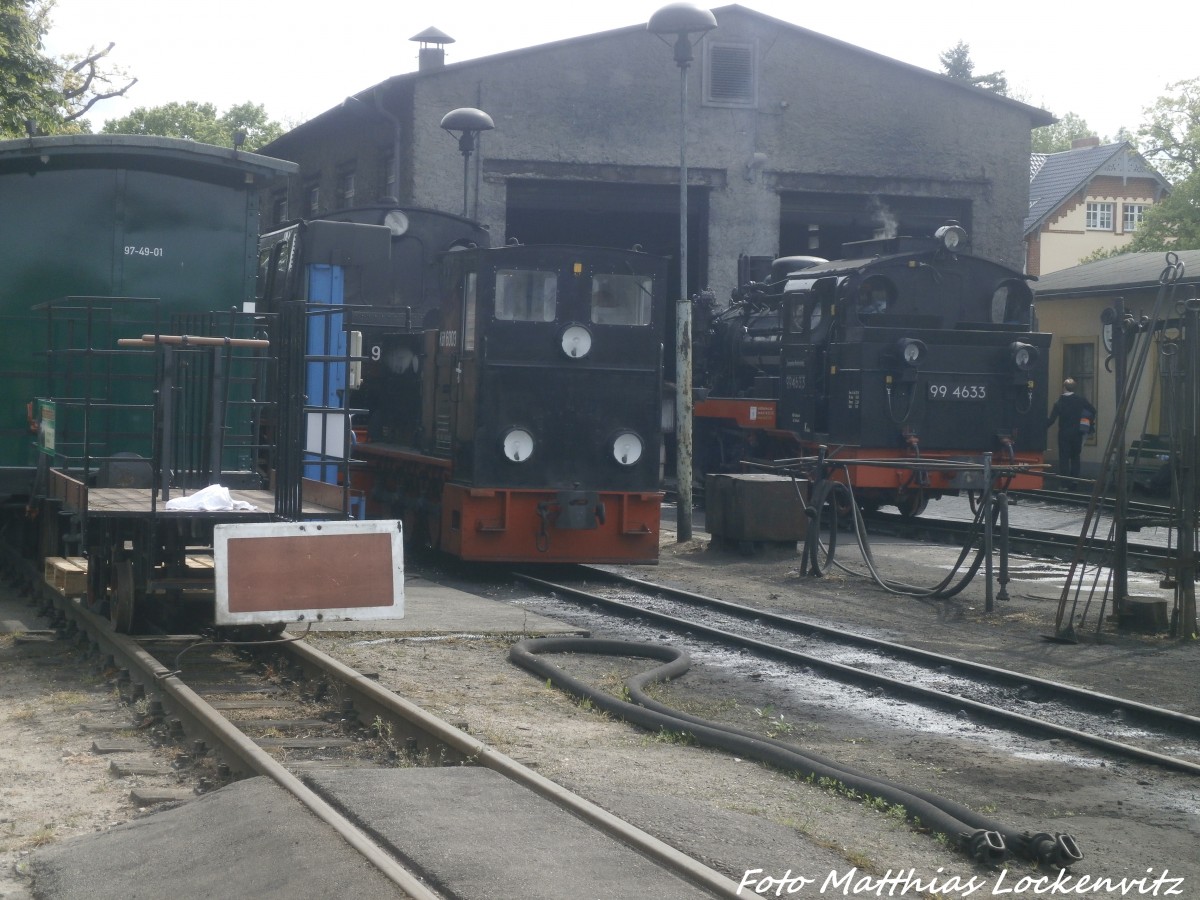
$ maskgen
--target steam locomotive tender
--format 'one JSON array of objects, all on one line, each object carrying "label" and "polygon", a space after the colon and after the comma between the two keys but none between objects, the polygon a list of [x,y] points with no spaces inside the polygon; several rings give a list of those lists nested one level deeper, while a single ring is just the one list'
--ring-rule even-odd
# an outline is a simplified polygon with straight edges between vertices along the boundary
[{"label": "steam locomotive tender", "polygon": [[[1024,274],[968,253],[965,229],[953,222],[939,229],[933,239],[892,238],[845,245],[847,259],[788,258],[775,261],[770,284],[751,284],[738,290],[733,307],[711,316],[701,352],[711,394],[696,406],[698,433],[711,468],[730,466],[737,455],[779,458],[813,453],[824,445],[831,460],[844,462],[858,502],[868,508],[895,504],[905,515],[919,515],[930,498],[983,487],[978,470],[954,463],[978,463],[991,451],[995,465],[1040,464],[1046,441],[1047,361],[1051,335],[1034,331],[1033,293]],[[1016,474],[1009,487],[1041,486],[1036,474]],[[904,467],[905,460],[924,460],[923,464]]]}]

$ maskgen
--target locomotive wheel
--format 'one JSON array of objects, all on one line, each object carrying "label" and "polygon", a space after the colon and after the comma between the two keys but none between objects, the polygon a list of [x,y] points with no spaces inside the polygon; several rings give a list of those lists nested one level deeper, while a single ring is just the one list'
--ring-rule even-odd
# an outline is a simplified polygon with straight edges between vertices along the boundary
[{"label": "locomotive wheel", "polygon": [[914,518],[919,516],[927,509],[928,498],[924,490],[917,490],[903,492],[897,496],[896,504],[903,518]]},{"label": "locomotive wheel", "polygon": [[134,619],[136,592],[134,582],[134,568],[132,559],[124,559],[115,563],[115,585],[110,603],[110,618],[114,631],[124,634],[131,633]]}]

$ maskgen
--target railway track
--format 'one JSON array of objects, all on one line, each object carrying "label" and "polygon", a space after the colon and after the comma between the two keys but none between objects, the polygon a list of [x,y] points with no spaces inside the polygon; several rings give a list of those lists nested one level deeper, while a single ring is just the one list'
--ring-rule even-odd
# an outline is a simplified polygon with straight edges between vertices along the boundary
[{"label": "railway track", "polygon": [[867,687],[1022,733],[1065,740],[1115,756],[1193,775],[1200,775],[1200,718],[1187,714],[883,640],[590,567],[579,567],[576,584],[519,575],[520,579],[558,596],[601,607],[606,611],[751,652],[795,667],[815,670],[832,679]]},{"label": "railway track", "polygon": [[713,896],[735,896],[736,885],[707,866],[491,748],[473,736],[417,707],[360,673],[286,632],[278,642],[216,643],[193,636],[131,636],[114,633],[108,622],[88,612],[78,601],[56,602],[66,631],[104,660],[104,667],[115,671],[121,694],[160,738],[183,748],[195,779],[207,790],[245,777],[265,776],[294,797],[405,895],[420,900],[455,897],[453,886],[431,886],[368,828],[358,824],[360,816],[320,790],[321,771],[403,766],[447,767],[478,766],[492,770],[653,862],[663,870]]}]

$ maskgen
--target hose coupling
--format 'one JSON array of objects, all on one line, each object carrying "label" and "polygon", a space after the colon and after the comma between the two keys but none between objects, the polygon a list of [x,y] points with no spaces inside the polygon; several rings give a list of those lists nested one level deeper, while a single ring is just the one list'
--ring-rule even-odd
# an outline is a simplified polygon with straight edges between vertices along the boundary
[{"label": "hose coupling", "polygon": [[1002,835],[998,831],[980,829],[966,836],[967,851],[977,861],[986,865],[995,865],[1004,861],[1009,854]]},{"label": "hose coupling", "polygon": [[1053,835],[1046,833],[1038,833],[1026,838],[1026,848],[1030,858],[1046,864],[1066,868],[1082,860],[1084,855],[1071,835],[1059,833]]}]

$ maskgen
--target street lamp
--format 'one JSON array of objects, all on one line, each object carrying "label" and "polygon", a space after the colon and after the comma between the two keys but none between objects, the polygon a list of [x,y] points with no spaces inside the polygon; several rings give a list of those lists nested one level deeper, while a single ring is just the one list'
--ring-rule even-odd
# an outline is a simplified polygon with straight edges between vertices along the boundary
[{"label": "street lamp", "polygon": [[[687,70],[693,59],[692,48],[709,31],[718,26],[713,13],[686,2],[675,2],[661,8],[652,15],[646,29],[674,48],[674,60],[680,71],[680,254],[679,261],[680,289],[676,315],[676,427],[677,449],[676,469],[678,500],[677,521],[677,541],[681,543],[690,540],[692,535],[692,412],[691,307],[688,289],[688,268],[687,129]],[[674,36],[674,42],[667,40],[668,36]]]},{"label": "street lamp", "polygon": [[487,113],[475,108],[459,108],[449,112],[441,119],[440,127],[452,135],[458,132],[458,145],[464,159],[464,185],[463,216],[468,217],[469,158],[476,145],[476,135],[480,132],[494,129],[494,122]]}]

